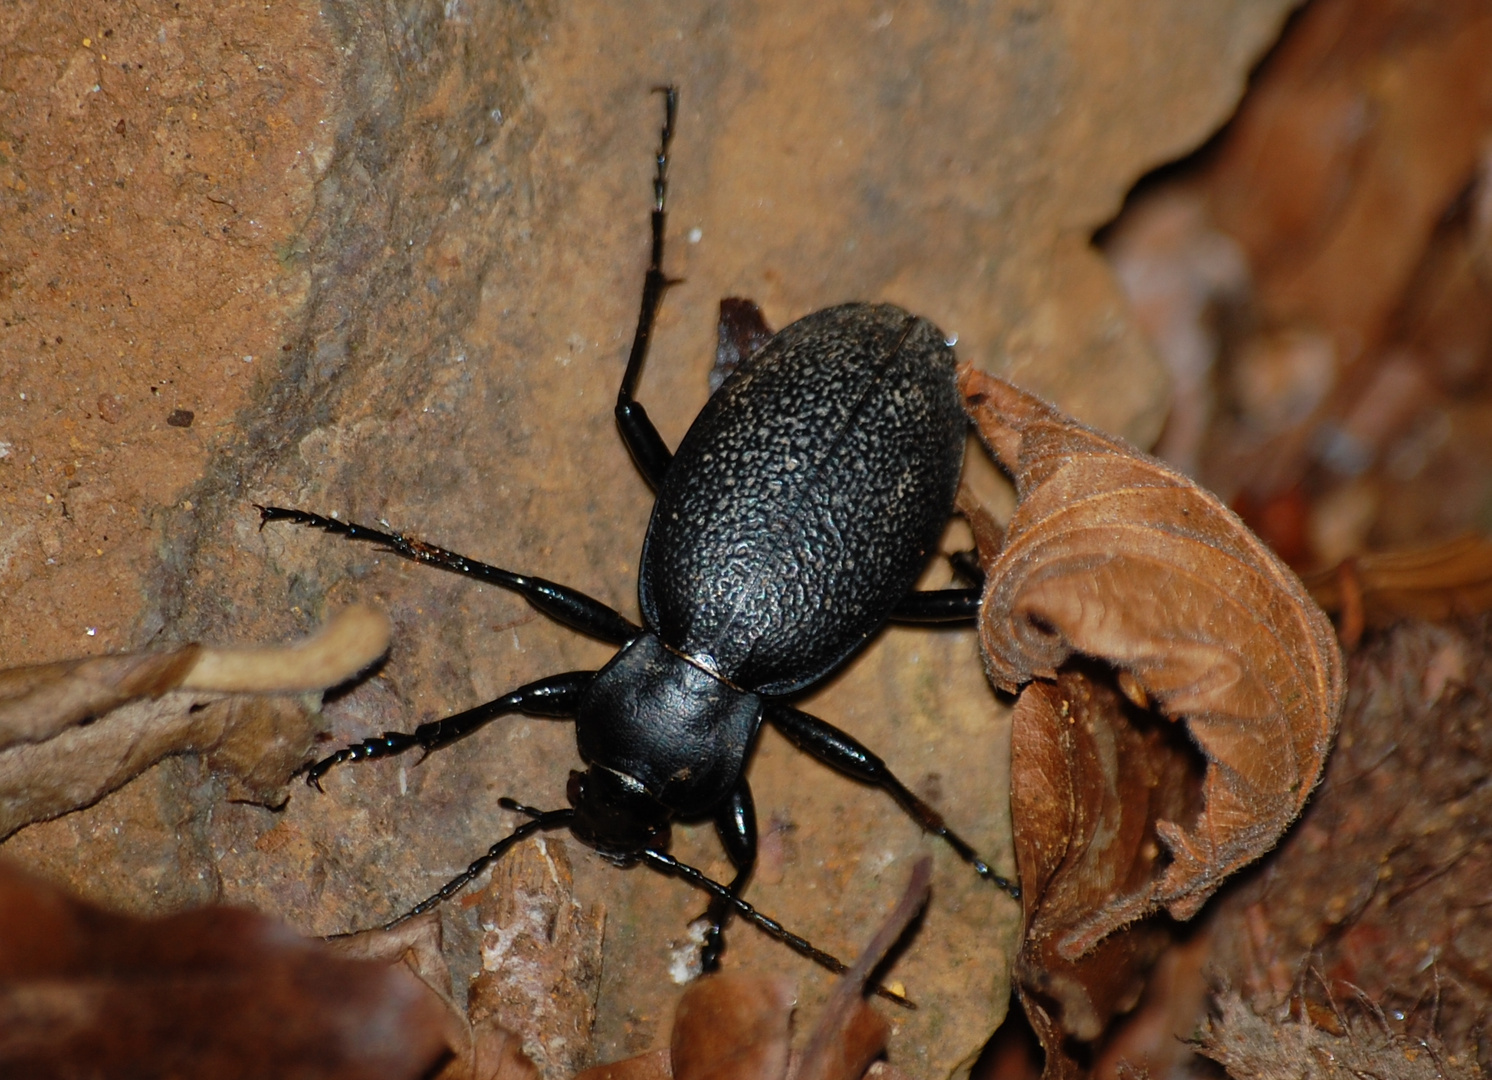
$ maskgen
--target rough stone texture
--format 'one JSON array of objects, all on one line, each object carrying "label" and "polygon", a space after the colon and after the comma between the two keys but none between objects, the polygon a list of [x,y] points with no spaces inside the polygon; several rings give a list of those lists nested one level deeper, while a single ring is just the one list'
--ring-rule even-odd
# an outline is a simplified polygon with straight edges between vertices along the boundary
[{"label": "rough stone texture", "polygon": [[[285,526],[258,534],[251,499],[389,522],[477,557],[567,582],[634,612],[636,559],[650,500],[614,433],[611,410],[645,261],[649,171],[660,110],[648,87],[672,79],[685,93],[672,174],[668,295],[641,395],[672,445],[704,400],[719,296],[753,295],[774,325],[842,299],[897,301],[959,336],[961,356],[1009,374],[1085,419],[1147,443],[1163,420],[1165,389],[1089,239],[1141,172],[1196,145],[1226,116],[1288,3],[1060,0],[938,8],[891,4],[384,4],[186,5],[18,2],[0,23],[0,660],[14,664],[159,643],[283,638],[353,598],[383,603],[397,626],[389,663],[328,708],[334,741],[411,724],[480,701],[538,674],[600,664],[607,650],[536,618],[517,598]],[[433,758],[343,770],[278,813],[223,801],[223,787],[194,761],[169,761],[91,810],[21,832],[6,851],[95,898],[137,911],[163,911],[218,898],[259,906],[316,933],[370,925],[425,895],[513,824],[497,795],[557,806],[575,747],[565,724],[512,721]],[[896,1015],[891,1056],[924,1076],[945,1074],[976,1049],[1004,1011],[1015,907],[931,844],[882,797],[831,775],[768,734],[751,770],[766,840],[751,899],[824,947],[849,956],[892,902],[910,857],[935,852],[934,902],[917,941],[892,970],[923,1009]],[[861,736],[1005,869],[1007,716],[981,680],[972,634],[892,631],[807,706]],[[609,912],[595,1051],[607,1059],[662,1043],[676,998],[668,949],[703,903],[679,884],[615,870],[573,847],[577,897]],[[735,927],[727,964],[793,973],[810,1008],[826,982],[778,946]],[[675,849],[716,874],[725,870],[708,827],[682,831]],[[475,971],[479,939],[470,910],[451,905],[449,941]]]}]

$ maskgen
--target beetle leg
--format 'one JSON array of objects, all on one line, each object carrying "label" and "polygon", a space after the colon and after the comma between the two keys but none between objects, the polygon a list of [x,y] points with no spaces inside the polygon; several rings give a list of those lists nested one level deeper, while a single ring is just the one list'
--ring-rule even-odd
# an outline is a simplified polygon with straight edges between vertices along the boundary
[{"label": "beetle leg", "polygon": [[471,733],[499,716],[515,713],[551,718],[573,718],[578,712],[582,698],[596,673],[592,671],[575,671],[549,677],[526,685],[485,704],[417,727],[413,733],[387,732],[342,749],[315,763],[307,773],[307,783],[319,789],[321,777],[341,763],[395,755],[418,746],[426,755]]},{"label": "beetle leg", "polygon": [[254,504],[261,514],[261,528],[270,521],[283,520],[321,529],[344,538],[378,543],[385,550],[404,558],[475,578],[518,593],[540,612],[587,635],[612,644],[623,645],[641,632],[641,628],[605,604],[579,591],[545,579],[513,573],[398,533],[390,533],[300,510]]},{"label": "beetle leg", "polygon": [[844,774],[885,790],[924,830],[941,838],[982,877],[998,886],[1013,898],[1019,898],[1019,887],[993,871],[971,846],[949,828],[941,815],[902,784],[878,756],[847,734],[818,718],[784,704],[767,702],[764,709],[764,717],[794,745]]},{"label": "beetle leg", "polygon": [[888,618],[895,622],[931,624],[943,623],[971,622],[977,617],[982,591],[978,589],[951,589],[912,591],[902,598]]},{"label": "beetle leg", "polygon": [[[714,819],[717,833],[728,857],[737,872],[726,888],[731,898],[738,898],[754,867],[757,855],[757,824],[754,804],[747,780],[742,776],[736,788],[717,811]],[[724,926],[734,908],[729,898],[716,896],[702,917],[708,921],[701,953],[701,970],[711,972],[718,968],[720,955],[724,948],[723,937]]]},{"label": "beetle leg", "polygon": [[662,268],[665,231],[668,151],[673,136],[679,95],[676,88],[668,86],[656,88],[665,96],[665,120],[661,133],[654,180],[654,204],[651,214],[652,245],[650,263],[646,273],[639,315],[629,359],[617,396],[615,415],[622,437],[644,477],[655,492],[659,489],[673,457],[642,406],[634,397],[663,293],[675,281],[667,277]]}]

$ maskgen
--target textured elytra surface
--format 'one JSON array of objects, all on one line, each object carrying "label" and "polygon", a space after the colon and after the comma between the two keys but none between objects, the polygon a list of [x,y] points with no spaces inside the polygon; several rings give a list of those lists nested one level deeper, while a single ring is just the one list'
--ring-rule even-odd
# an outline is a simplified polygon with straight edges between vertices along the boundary
[{"label": "textured elytra surface", "polygon": [[965,422],[954,382],[954,354],[937,327],[892,305],[849,304],[817,312],[787,327],[742,365],[712,397],[681,442],[656,504],[644,549],[640,593],[644,616],[674,649],[705,660],[731,683],[770,694],[786,694],[817,682],[872,635],[919,575],[952,510],[964,447]]}]

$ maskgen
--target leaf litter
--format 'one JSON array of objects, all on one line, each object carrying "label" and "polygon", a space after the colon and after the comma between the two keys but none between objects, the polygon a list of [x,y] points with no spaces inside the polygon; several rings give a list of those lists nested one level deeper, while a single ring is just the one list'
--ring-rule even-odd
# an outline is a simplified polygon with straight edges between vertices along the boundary
[{"label": "leaf litter", "polygon": [[1191,823],[1164,816],[1154,824],[1169,860],[1152,879],[1135,883],[1071,927],[1057,947],[1063,956],[1076,960],[1114,930],[1163,907],[1179,920],[1193,916],[1227,876],[1273,846],[1313,790],[1335,730],[1345,692],[1342,660],[1331,625],[1292,572],[1213,496],[1157,460],[1065,416],[1004,380],[965,367],[960,382],[979,434],[1016,481],[1018,503],[998,555],[987,564],[980,638],[990,679],[1010,692],[1038,679],[1052,680],[1074,655],[1102,660],[1118,671],[1118,684],[1135,703],[1186,725],[1207,761],[1201,809]]}]

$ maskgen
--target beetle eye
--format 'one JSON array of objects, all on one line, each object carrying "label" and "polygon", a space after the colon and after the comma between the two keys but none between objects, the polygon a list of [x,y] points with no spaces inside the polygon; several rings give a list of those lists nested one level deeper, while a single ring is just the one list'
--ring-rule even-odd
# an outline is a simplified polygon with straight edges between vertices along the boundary
[{"label": "beetle eye", "polygon": [[581,772],[571,769],[567,785],[567,799],[572,807],[578,807],[583,796],[584,786],[584,776]]}]

